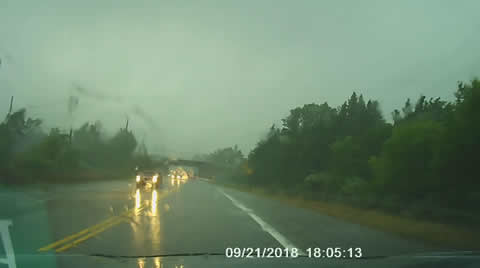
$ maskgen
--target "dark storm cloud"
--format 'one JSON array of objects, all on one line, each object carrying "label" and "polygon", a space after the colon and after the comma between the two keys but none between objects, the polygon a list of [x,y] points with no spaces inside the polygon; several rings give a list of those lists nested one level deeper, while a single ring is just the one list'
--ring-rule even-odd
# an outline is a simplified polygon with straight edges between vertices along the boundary
[{"label": "dark storm cloud", "polygon": [[[64,105],[69,96],[77,96],[81,102],[75,110],[75,124],[98,119],[112,132],[125,125],[125,113],[131,117],[131,130],[145,134],[149,146],[163,148],[160,144],[168,144],[166,149],[175,154],[185,152],[208,152],[220,147],[238,145],[246,153],[252,148],[273,123],[277,123],[293,108],[308,103],[328,103],[336,108],[359,87],[366,98],[378,99],[386,117],[409,97],[415,98],[422,94],[434,97],[451,98],[458,80],[467,80],[480,73],[478,50],[480,22],[477,18],[480,1],[407,0],[403,1],[319,1],[315,0],[295,1],[284,0],[272,1],[245,0],[241,1],[138,1],[118,0],[112,3],[94,0],[74,1],[51,0],[12,1],[0,1],[0,59],[0,99],[6,100],[14,94],[17,106],[38,105],[34,112],[56,126],[69,126],[71,121]],[[161,126],[164,131],[146,131]],[[14,64],[9,64],[8,55],[12,55]]]}]

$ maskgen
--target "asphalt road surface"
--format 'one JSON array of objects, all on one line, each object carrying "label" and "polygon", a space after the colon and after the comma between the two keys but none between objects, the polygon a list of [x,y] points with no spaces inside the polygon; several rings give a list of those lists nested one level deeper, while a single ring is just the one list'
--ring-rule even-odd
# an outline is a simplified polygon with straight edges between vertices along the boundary
[{"label": "asphalt road surface", "polygon": [[[73,260],[57,261],[64,256],[104,255],[111,256],[145,256],[169,254],[224,253],[227,248],[276,248],[293,247],[306,254],[308,248],[346,247],[361,248],[363,256],[397,255],[429,251],[428,247],[417,241],[410,241],[362,226],[346,222],[312,211],[286,205],[277,201],[221,187],[198,178],[184,183],[167,181],[158,190],[142,189],[137,192],[132,183],[123,181],[105,182],[80,185],[63,185],[0,190],[0,220],[10,220],[13,225],[8,228],[17,262],[17,267],[22,267],[22,257],[50,256],[57,267],[73,267]],[[143,265],[138,258],[138,267],[157,267]]]}]

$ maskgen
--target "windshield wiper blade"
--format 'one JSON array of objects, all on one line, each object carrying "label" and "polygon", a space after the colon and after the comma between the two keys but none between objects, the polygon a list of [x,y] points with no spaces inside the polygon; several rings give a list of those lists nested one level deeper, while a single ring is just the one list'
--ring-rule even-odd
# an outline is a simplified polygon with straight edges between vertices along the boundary
[{"label": "windshield wiper blade", "polygon": [[226,254],[222,253],[217,253],[201,252],[197,252],[195,253],[183,253],[165,254],[145,255],[119,255],[101,254],[99,253],[89,254],[89,256],[99,257],[112,258],[136,258],[134,259],[141,258],[147,258],[168,257],[178,257],[199,256],[223,256]]},{"label": "windshield wiper blade", "polygon": [[[362,260],[381,259],[393,257],[414,257],[418,258],[435,257],[448,257],[455,256],[459,257],[464,256],[480,256],[480,251],[453,251],[451,252],[429,252],[413,254],[401,255],[382,255],[364,256],[357,258],[348,258],[354,260]],[[109,258],[118,259],[131,259],[146,258],[169,257],[178,257],[201,256],[225,256],[225,253],[211,252],[197,252],[193,253],[178,253],[166,254],[144,255],[115,255],[98,253],[88,254],[88,256]],[[308,255],[298,255],[298,257],[303,258],[308,258]],[[255,258],[254,256],[251,258]]]},{"label": "windshield wiper blade", "polygon": [[[147,258],[170,257],[179,257],[202,256],[225,256],[225,253],[211,252],[197,252],[195,253],[180,253],[166,254],[144,255],[116,255],[97,253],[92,254],[88,254],[88,256],[99,257],[118,259],[130,259]],[[385,256],[381,255],[383,256],[365,256],[358,258],[350,258],[353,259],[359,259],[357,260],[366,259],[378,259],[387,258],[390,256]],[[299,258],[308,258],[308,255],[298,255]],[[253,259],[257,257],[253,256],[252,256]]]}]

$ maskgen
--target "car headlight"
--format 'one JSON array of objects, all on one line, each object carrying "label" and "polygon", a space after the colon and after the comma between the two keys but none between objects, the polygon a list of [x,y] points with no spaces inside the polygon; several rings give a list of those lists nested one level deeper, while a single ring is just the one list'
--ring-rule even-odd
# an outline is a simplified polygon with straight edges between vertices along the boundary
[{"label": "car headlight", "polygon": [[155,175],[155,177],[154,175],[152,179],[153,183],[156,183],[158,178],[158,175]]},{"label": "car headlight", "polygon": [[140,176],[138,174],[136,177],[136,182],[140,182]]}]

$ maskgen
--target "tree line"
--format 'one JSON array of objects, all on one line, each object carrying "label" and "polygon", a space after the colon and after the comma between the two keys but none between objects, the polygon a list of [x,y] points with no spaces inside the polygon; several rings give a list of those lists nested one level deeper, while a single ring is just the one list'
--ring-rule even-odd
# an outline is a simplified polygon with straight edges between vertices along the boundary
[{"label": "tree line", "polygon": [[232,182],[279,190],[311,199],[340,202],[362,207],[375,208],[416,216],[468,222],[479,215],[475,212],[480,201],[480,183],[478,173],[480,142],[480,81],[476,78],[469,83],[458,83],[454,102],[422,96],[416,101],[408,99],[400,110],[396,109],[391,113],[393,122],[387,122],[381,112],[377,100],[365,100],[363,96],[355,93],[339,107],[335,108],[326,103],[320,104],[308,104],[292,109],[280,126],[271,125],[267,134],[253,149],[228,179]]},{"label": "tree line", "polygon": [[57,128],[53,128],[46,132],[42,129],[42,120],[28,117],[25,109],[21,109],[8,115],[0,125],[0,183],[24,183],[54,181],[79,181],[91,179],[99,179],[106,174],[105,171],[124,171],[132,168],[136,164],[150,161],[147,153],[137,154],[136,150],[138,143],[132,131],[125,129],[120,129],[112,136],[106,135],[100,122],[91,123],[87,122],[78,128],[70,131],[63,131]]},{"label": "tree line", "polygon": [[244,158],[243,154],[236,144],[235,146],[218,149],[210,153],[206,154],[199,154],[194,156],[192,160],[202,161],[206,161],[221,167],[231,168],[235,167],[243,162]]}]

